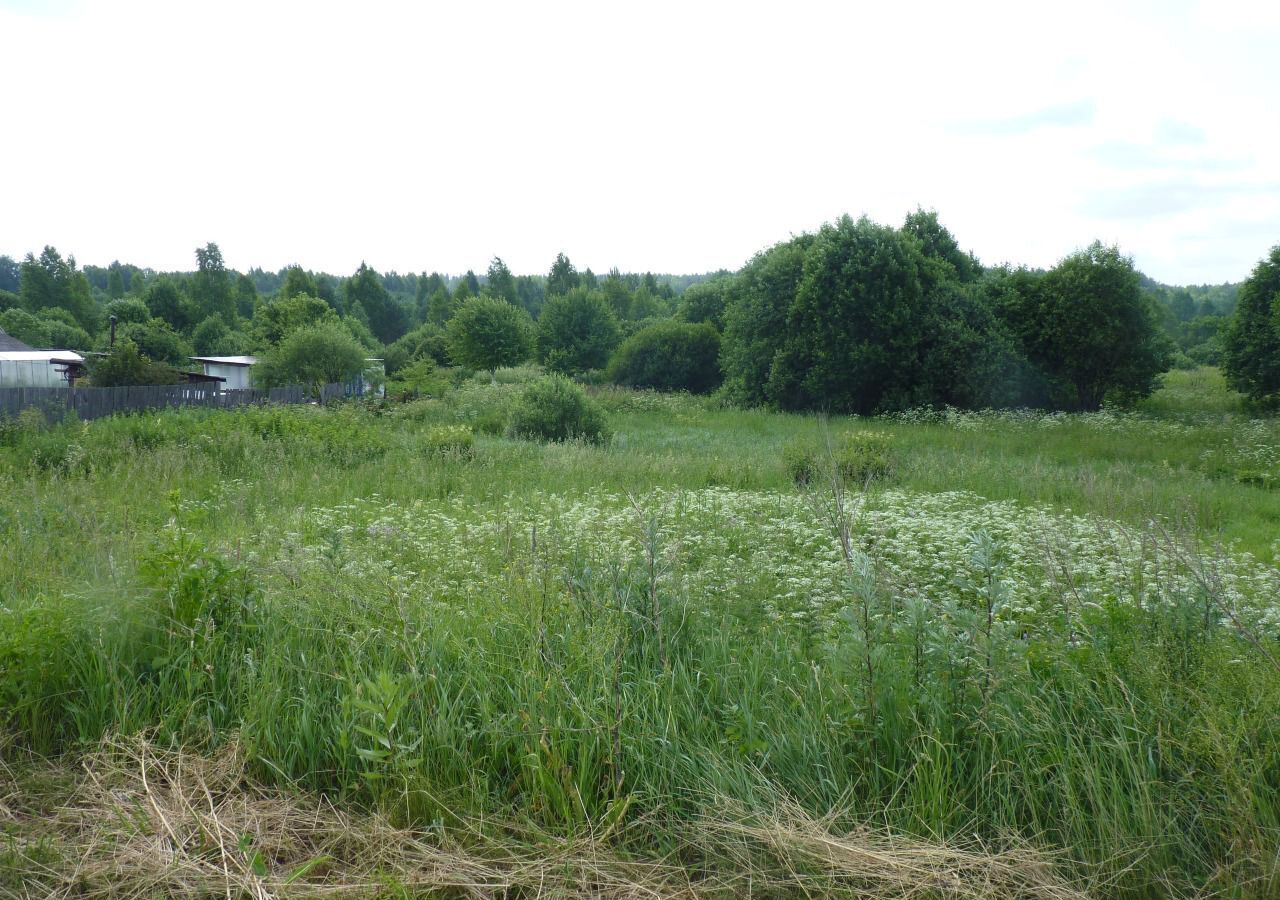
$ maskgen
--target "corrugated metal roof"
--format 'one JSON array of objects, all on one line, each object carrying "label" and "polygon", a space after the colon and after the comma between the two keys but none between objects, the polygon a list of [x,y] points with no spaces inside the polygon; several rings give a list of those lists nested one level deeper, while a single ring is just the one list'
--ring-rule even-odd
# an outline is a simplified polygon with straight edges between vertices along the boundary
[{"label": "corrugated metal roof", "polygon": [[214,364],[238,366],[252,366],[258,361],[256,357],[250,356],[194,356],[189,358],[198,362]]},{"label": "corrugated metal roof", "polygon": [[81,363],[85,360],[81,355],[72,351],[58,350],[49,350],[37,351],[29,349],[25,351],[0,351],[0,361],[7,362],[37,361],[56,362],[74,362]]}]

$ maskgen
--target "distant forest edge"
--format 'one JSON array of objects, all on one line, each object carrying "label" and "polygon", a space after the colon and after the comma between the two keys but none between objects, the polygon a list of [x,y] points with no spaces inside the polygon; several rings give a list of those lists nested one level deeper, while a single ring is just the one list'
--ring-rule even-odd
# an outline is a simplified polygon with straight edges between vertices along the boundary
[{"label": "distant forest edge", "polygon": [[[1066,257],[1050,270],[984,265],[957,242],[932,211],[916,210],[897,228],[847,216],[763,250],[740,270],[690,275],[579,271],[562,252],[544,275],[517,275],[496,255],[483,274],[380,273],[363,264],[348,278],[291,267],[243,272],[227,268],[217,243],[195,249],[195,271],[161,273],[127,263],[83,267],[51,246],[18,260],[0,255],[0,329],[33,347],[107,353],[114,317],[119,359],[101,365],[93,383],[161,382],[195,355],[255,354],[265,360],[254,376],[267,386],[272,380],[335,381],[368,356],[383,357],[391,384],[415,391],[429,385],[437,366],[489,369],[535,360],[556,373],[641,387],[721,392],[728,403],[870,414],[917,406],[1027,406],[1087,410],[1148,395],[1169,367],[1223,366],[1233,387],[1260,401],[1280,393],[1280,296],[1280,248],[1242,284],[1167,286],[1142,275],[1119,249],[1095,243]],[[319,359],[333,360],[325,371],[304,371]]]}]

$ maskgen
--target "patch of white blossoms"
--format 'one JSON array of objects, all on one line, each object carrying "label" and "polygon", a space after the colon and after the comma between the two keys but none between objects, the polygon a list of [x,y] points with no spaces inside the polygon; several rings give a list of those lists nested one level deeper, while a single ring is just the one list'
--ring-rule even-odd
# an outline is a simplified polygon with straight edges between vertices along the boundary
[{"label": "patch of white blossoms", "polygon": [[[696,491],[657,491],[635,498],[604,492],[576,496],[542,493],[509,497],[501,503],[477,507],[463,497],[398,505],[373,496],[336,507],[307,510],[276,551],[277,564],[291,570],[319,567],[357,578],[375,578],[411,598],[463,607],[469,597],[500,595],[512,573],[538,566],[565,576],[585,567],[642,570],[651,553],[668,584],[677,586],[693,610],[713,611],[720,604],[750,600],[772,617],[828,623],[849,604],[848,569],[830,510],[822,499],[791,494],[710,488]],[[1005,620],[1071,622],[1085,610],[1113,602],[1152,604],[1195,601],[1272,631],[1279,629],[1280,570],[1238,553],[1211,553],[1154,523],[1141,529],[1098,518],[987,500],[967,492],[926,494],[892,490],[850,499],[848,517],[853,552],[869,557],[883,592],[904,609],[922,602],[942,610],[979,602],[973,595],[973,534],[989,534],[999,549],[1006,600],[997,614]]]}]

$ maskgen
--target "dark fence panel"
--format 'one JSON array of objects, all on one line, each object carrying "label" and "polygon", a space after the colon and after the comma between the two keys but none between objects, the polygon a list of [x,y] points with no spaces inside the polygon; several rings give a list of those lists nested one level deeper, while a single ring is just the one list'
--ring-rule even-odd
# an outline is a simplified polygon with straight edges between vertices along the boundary
[{"label": "dark fence panel", "polygon": [[14,417],[27,408],[41,409],[49,421],[62,421],[73,409],[80,420],[90,420],[119,413],[185,407],[231,408],[256,404],[302,404],[318,399],[322,403],[363,395],[362,385],[355,383],[322,385],[317,399],[307,386],[295,385],[266,389],[221,390],[208,384],[191,383],[171,385],[71,388],[21,387],[0,388],[0,418]]}]

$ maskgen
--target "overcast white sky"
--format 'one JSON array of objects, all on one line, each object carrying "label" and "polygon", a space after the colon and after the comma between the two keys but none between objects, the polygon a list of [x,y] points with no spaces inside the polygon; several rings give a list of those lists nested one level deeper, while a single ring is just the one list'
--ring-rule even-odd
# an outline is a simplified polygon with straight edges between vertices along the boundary
[{"label": "overcast white sky", "polygon": [[1240,280],[1280,237],[1280,4],[1240,0],[1076,3],[610,3],[178,2],[174,0],[0,0],[0,85],[6,126],[0,139],[0,252],[16,256],[50,243],[86,264],[123,260],[159,269],[194,269],[194,247],[215,240],[231,267],[301,265],[344,275],[365,260],[379,270],[481,272],[496,253],[518,273],[544,272],[561,249],[581,268],[692,272],[739,267],[756,251],[846,212],[896,224],[917,205],[932,209],[981,260],[1046,266],[1095,238],[1119,244],[1147,274],[1171,284]]}]

